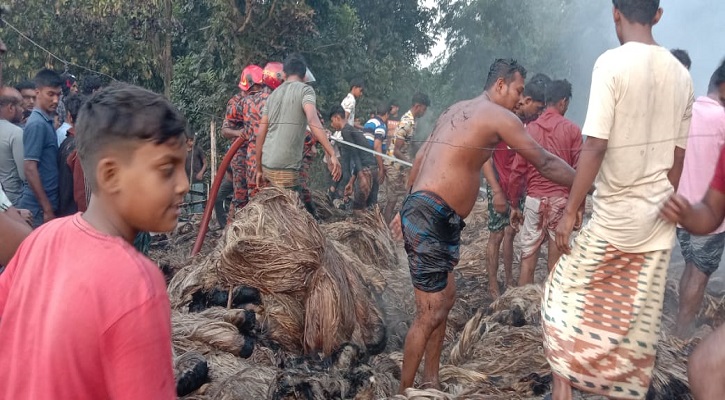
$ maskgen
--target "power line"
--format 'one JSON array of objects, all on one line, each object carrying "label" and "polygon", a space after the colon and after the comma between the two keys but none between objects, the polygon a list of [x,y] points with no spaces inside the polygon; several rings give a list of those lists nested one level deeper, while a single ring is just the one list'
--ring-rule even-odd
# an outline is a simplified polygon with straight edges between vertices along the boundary
[{"label": "power line", "polygon": [[64,63],[64,65],[71,65],[92,73],[105,76],[109,78],[114,81],[118,81],[115,78],[107,74],[97,71],[91,69],[86,67],[63,59],[51,52],[47,49],[36,42],[29,37],[24,34],[17,28],[11,24],[5,19],[0,17],[0,21],[1,21],[6,25],[32,44],[60,62]]}]

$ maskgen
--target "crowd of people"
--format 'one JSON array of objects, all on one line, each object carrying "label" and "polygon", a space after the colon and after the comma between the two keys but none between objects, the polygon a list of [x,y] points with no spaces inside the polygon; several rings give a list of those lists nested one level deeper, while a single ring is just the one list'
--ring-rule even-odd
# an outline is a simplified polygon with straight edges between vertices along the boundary
[{"label": "crowd of people", "polygon": [[[595,63],[586,122],[582,130],[564,117],[573,93],[569,82],[536,75],[525,84],[526,70],[513,60],[496,60],[490,70],[483,95],[455,104],[441,115],[431,136],[416,157],[408,187],[410,192],[392,226],[406,245],[418,312],[405,340],[401,392],[412,385],[421,360],[425,358],[422,382],[440,388],[438,368],[448,314],[455,301],[455,283],[452,272],[459,259],[460,234],[476,200],[481,169],[487,180],[490,236],[487,259],[491,295],[498,296],[499,248],[503,242],[505,286],[512,286],[513,241],[518,230],[522,254],[519,284],[532,284],[540,246],[548,239],[548,275],[542,307],[545,352],[553,373],[553,392],[549,397],[559,400],[573,399],[572,388],[617,399],[642,399],[647,395],[654,366],[660,329],[667,272],[676,231],[687,265],[681,281],[677,333],[685,337],[691,330],[709,277],[719,266],[725,244],[720,226],[725,218],[725,123],[725,62],[712,75],[707,95],[694,100],[689,55],[683,50],[668,51],[655,42],[651,29],[663,16],[658,0],[614,0],[613,16],[620,47],[605,52]],[[693,354],[689,364],[690,384],[696,399],[725,399],[725,387],[722,383],[725,352],[722,348],[725,325],[705,340]],[[593,194],[593,216],[586,226],[581,227],[587,194]],[[573,240],[571,232],[581,229]]]},{"label": "crowd of people", "polygon": [[[687,265],[681,279],[676,334],[690,336],[709,278],[721,262],[725,239],[725,61],[712,74],[707,95],[695,99],[689,68],[692,62],[685,51],[659,47],[651,30],[663,15],[658,0],[613,0],[613,20],[621,46],[603,53],[594,65],[588,112],[582,129],[565,117],[573,95],[570,82],[540,74],[527,79],[527,70],[513,59],[497,59],[491,66],[481,96],[454,104],[441,114],[430,137],[415,151],[416,124],[431,104],[427,94],[415,93],[409,110],[398,120],[398,103],[380,104],[365,123],[355,108],[366,87],[360,79],[350,81],[350,92],[326,114],[327,130],[317,106],[313,76],[302,57],[294,54],[283,61],[245,67],[241,75],[238,93],[228,101],[222,133],[239,147],[227,172],[216,212],[222,227],[263,187],[271,185],[296,191],[310,215],[318,216],[308,186],[309,168],[320,146],[332,180],[326,196],[332,205],[351,208],[354,216],[378,204],[407,253],[417,311],[405,341],[400,392],[412,386],[423,358],[422,383],[440,388],[439,367],[448,316],[457,296],[453,270],[459,261],[461,233],[479,195],[483,174],[489,206],[487,261],[491,295],[496,298],[502,289],[498,281],[499,256],[503,246],[504,286],[533,284],[541,245],[548,241],[547,277],[542,307],[545,352],[553,373],[553,399],[571,400],[573,388],[617,399],[642,399],[647,394],[655,361],[668,266],[675,237],[679,242]],[[0,88],[0,265],[7,266],[0,274],[0,398],[176,398],[171,360],[170,304],[159,267],[139,252],[149,240],[143,233],[173,231],[190,187],[203,181],[209,162],[188,132],[184,117],[162,96],[131,85],[115,84],[105,88],[93,75],[78,82],[74,76],[43,69],[31,81]],[[702,341],[689,360],[689,381],[696,400],[725,398],[725,325]],[[513,278],[514,237],[521,243],[520,277]],[[592,193],[593,217],[582,227],[586,197]],[[222,199],[233,197],[228,211]]]},{"label": "crowd of people", "polygon": [[[269,62],[264,67],[249,65],[243,69],[238,86],[240,91],[228,101],[222,132],[224,137],[240,141],[216,203],[216,213],[219,225],[223,227],[249,200],[262,186],[273,185],[298,192],[304,206],[314,217],[319,218],[309,188],[309,171],[319,143],[325,153],[324,158],[330,171],[330,185],[327,195],[328,202],[335,207],[351,209],[355,215],[378,204],[381,185],[385,188],[384,212],[388,220],[392,219],[398,201],[404,197],[408,167],[382,157],[394,157],[405,162],[410,162],[408,154],[413,143],[416,121],[425,115],[430,100],[426,94],[418,93],[413,96],[411,109],[399,121],[395,121],[399,108],[396,102],[381,103],[364,124],[356,113],[357,101],[364,93],[364,84],[359,78],[350,81],[350,92],[326,116],[330,123],[326,129],[322,113],[318,110],[314,88],[315,79],[301,56],[293,55],[283,62]],[[232,200],[228,212],[223,206],[225,199],[231,192]]]}]

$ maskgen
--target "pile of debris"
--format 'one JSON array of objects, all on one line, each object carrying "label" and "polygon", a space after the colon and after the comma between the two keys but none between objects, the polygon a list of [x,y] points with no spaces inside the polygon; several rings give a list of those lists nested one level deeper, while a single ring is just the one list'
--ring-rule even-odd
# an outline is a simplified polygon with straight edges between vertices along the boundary
[{"label": "pile of debris", "polygon": [[[360,219],[317,224],[301,206],[294,195],[273,188],[262,191],[239,215],[215,245],[177,269],[168,287],[172,304],[173,340],[178,394],[185,399],[437,399],[537,399],[551,390],[551,372],[545,358],[540,314],[542,290],[539,285],[507,289],[496,302],[489,298],[484,249],[488,240],[486,202],[478,201],[464,231],[461,262],[454,272],[459,296],[449,318],[441,367],[443,391],[410,389],[403,395],[395,395],[399,383],[403,341],[415,312],[413,291],[401,245],[393,242],[388,229],[377,211]],[[667,334],[673,322],[666,317],[649,399],[691,398],[686,375],[686,360],[708,327],[692,341],[682,341]],[[701,320],[712,327],[725,319],[725,305],[720,297],[707,296]],[[677,306],[676,285],[668,284],[665,314],[670,315]]]},{"label": "pile of debris", "polygon": [[172,316],[173,339],[177,368],[178,394],[190,398],[240,398],[233,393],[263,393],[260,398],[288,399],[357,398],[384,398],[393,394],[399,378],[399,365],[390,358],[374,356],[384,351],[390,341],[401,344],[414,308],[407,272],[401,268],[395,246],[386,225],[377,210],[353,222],[338,222],[320,226],[300,205],[295,195],[272,187],[261,191],[248,206],[240,210],[215,249],[203,257],[198,257],[175,273],[169,284],[169,294],[174,312]]}]

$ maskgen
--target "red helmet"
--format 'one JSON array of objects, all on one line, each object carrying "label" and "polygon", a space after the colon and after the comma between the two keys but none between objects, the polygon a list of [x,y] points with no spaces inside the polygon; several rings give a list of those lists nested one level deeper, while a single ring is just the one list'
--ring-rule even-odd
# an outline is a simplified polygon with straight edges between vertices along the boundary
[{"label": "red helmet", "polygon": [[279,62],[269,62],[265,67],[263,73],[263,82],[269,87],[274,90],[281,85],[284,80],[283,75],[283,64]]},{"label": "red helmet", "polygon": [[242,72],[239,84],[239,88],[244,91],[248,91],[254,84],[262,84],[264,72],[260,66],[254,65],[247,65]]}]

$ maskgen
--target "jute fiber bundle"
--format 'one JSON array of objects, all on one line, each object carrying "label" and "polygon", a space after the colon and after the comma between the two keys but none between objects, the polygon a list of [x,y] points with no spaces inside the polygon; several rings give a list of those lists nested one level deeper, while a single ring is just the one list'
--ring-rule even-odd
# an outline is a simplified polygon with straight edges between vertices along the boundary
[{"label": "jute fiber bundle", "polygon": [[371,294],[371,290],[366,286],[360,272],[358,263],[351,263],[337,250],[339,246],[327,241],[321,267],[316,272],[310,284],[305,304],[305,332],[304,339],[306,353],[322,352],[323,356],[328,356],[343,343],[349,341],[373,354],[377,354],[385,348],[386,336],[382,313]]},{"label": "jute fiber bundle", "polygon": [[175,355],[179,356],[184,354],[188,352],[197,352],[204,355],[218,350],[205,343],[190,339],[188,336],[183,336],[175,333],[172,337],[172,348]]},{"label": "jute fiber bundle", "polygon": [[350,264],[344,264],[347,266],[344,270],[348,281],[350,291],[353,297],[354,311],[354,329],[352,341],[362,347],[371,355],[375,355],[384,351],[387,344],[387,331],[383,313],[378,305],[380,302],[375,299],[371,289],[365,286],[363,282],[362,273],[350,266]]},{"label": "jute fiber bundle", "polygon": [[300,295],[276,294],[262,294],[263,309],[261,316],[262,336],[263,336],[279,344],[283,349],[298,354],[302,354],[303,348],[303,341],[305,325],[305,312],[303,299]]},{"label": "jute fiber bundle", "polygon": [[550,371],[543,349],[543,334],[540,325],[527,325],[519,328],[500,324],[487,319],[480,310],[465,326],[457,342],[453,345],[449,359],[452,368],[442,367],[442,381],[448,384],[485,384],[495,379],[496,385],[485,385],[477,389],[479,393],[488,386],[494,395],[498,389],[505,388],[520,395],[533,395],[531,375],[542,376],[547,375]]},{"label": "jute fiber bundle", "polygon": [[389,399],[392,400],[455,400],[456,397],[448,393],[443,392],[438,390],[430,389],[416,389],[408,388],[403,395],[397,395]]},{"label": "jute fiber bundle", "polygon": [[489,374],[509,377],[516,381],[532,373],[544,374],[549,372],[549,366],[544,353],[542,328],[538,326],[526,326],[518,328],[498,325],[493,327],[483,335],[473,348],[471,359],[464,363],[461,367]]},{"label": "jute fiber bundle", "polygon": [[514,326],[531,325],[540,325],[541,317],[541,306],[543,298],[543,288],[539,285],[534,284],[527,286],[508,288],[505,293],[490,305],[489,310],[495,315],[490,318],[498,322]]},{"label": "jute fiber bundle", "polygon": [[[205,284],[205,276],[207,272],[203,265],[195,264],[190,264],[176,272],[168,285],[167,290],[169,296],[172,309],[178,309],[189,304],[192,300],[193,294],[203,289]],[[211,258],[211,256],[206,259]]]},{"label": "jute fiber bundle", "polygon": [[387,281],[384,274],[388,271],[378,269],[375,265],[365,263],[361,261],[352,249],[345,244],[334,240],[328,240],[326,245],[332,245],[342,258],[346,264],[350,266],[350,269],[357,271],[364,282],[373,292],[380,294],[387,288]]},{"label": "jute fiber bundle", "polygon": [[231,353],[236,356],[248,357],[251,353],[254,347],[254,341],[240,334],[239,329],[233,324],[226,322],[207,318],[202,315],[177,312],[172,312],[172,336],[176,342],[183,339],[204,343],[213,348],[223,351]]},{"label": "jute fiber bundle", "polygon": [[182,396],[187,395],[200,388],[208,379],[208,364],[206,360],[201,354],[192,351],[184,354],[174,359],[174,371],[176,382],[177,395]]},{"label": "jute fiber bundle", "polygon": [[699,339],[691,340],[683,340],[676,337],[664,334],[660,334],[660,339],[658,344],[656,361],[649,392],[647,398],[654,400],[677,399],[688,400],[693,399],[689,387],[687,371],[687,360],[691,353],[699,342]]},{"label": "jute fiber bundle", "polygon": [[725,323],[725,296],[714,296],[708,293],[706,293],[704,297],[700,313],[700,318],[713,327],[717,327]]},{"label": "jute fiber bundle", "polygon": [[301,358],[292,363],[284,370],[279,372],[270,386],[269,399],[303,399],[307,400],[346,399],[366,400],[383,399],[393,395],[399,383],[396,377],[399,373],[398,366],[391,362],[368,360],[365,351],[353,344],[344,344],[329,357],[322,358],[310,357]]},{"label": "jute fiber bundle", "polygon": [[278,370],[272,368],[247,364],[242,367],[240,371],[224,379],[212,384],[207,391],[208,396],[213,400],[230,400],[253,399],[265,399],[269,390],[270,385]]},{"label": "jute fiber bundle", "polygon": [[231,353],[220,351],[214,351],[204,355],[208,362],[209,376],[212,382],[219,382],[244,370],[249,365],[245,360],[235,356]]},{"label": "jute fiber bundle", "polygon": [[367,212],[357,219],[329,224],[322,227],[324,233],[328,238],[346,245],[358,258],[363,264],[374,266],[377,270],[387,270],[397,268],[398,262],[396,249],[389,230],[378,208]]},{"label": "jute fiber bundle", "polygon": [[324,191],[311,190],[313,203],[315,204],[318,217],[324,221],[331,222],[342,220],[346,218],[345,212],[335,207],[330,204],[326,194]]},{"label": "jute fiber bundle", "polygon": [[213,320],[227,322],[237,327],[238,331],[243,334],[249,334],[254,329],[256,321],[256,317],[254,312],[243,309],[228,309],[221,307],[213,307],[197,313],[199,316]]},{"label": "jute fiber bundle", "polygon": [[352,285],[361,285],[361,282],[349,282],[344,270],[347,266],[342,258],[332,245],[327,243],[320,268],[316,271],[312,278],[305,303],[305,322],[304,345],[306,353],[322,352],[326,357],[341,345],[344,340],[351,338],[355,327],[355,302],[352,291]]},{"label": "jute fiber bundle", "polygon": [[225,242],[217,272],[217,280],[228,286],[244,285],[254,287],[267,294],[293,292],[305,287],[311,276],[318,269],[323,251],[323,238],[317,225],[311,215],[302,209],[296,196],[290,192],[275,188],[265,188],[259,192],[247,206],[237,213],[236,218],[227,229]]}]

